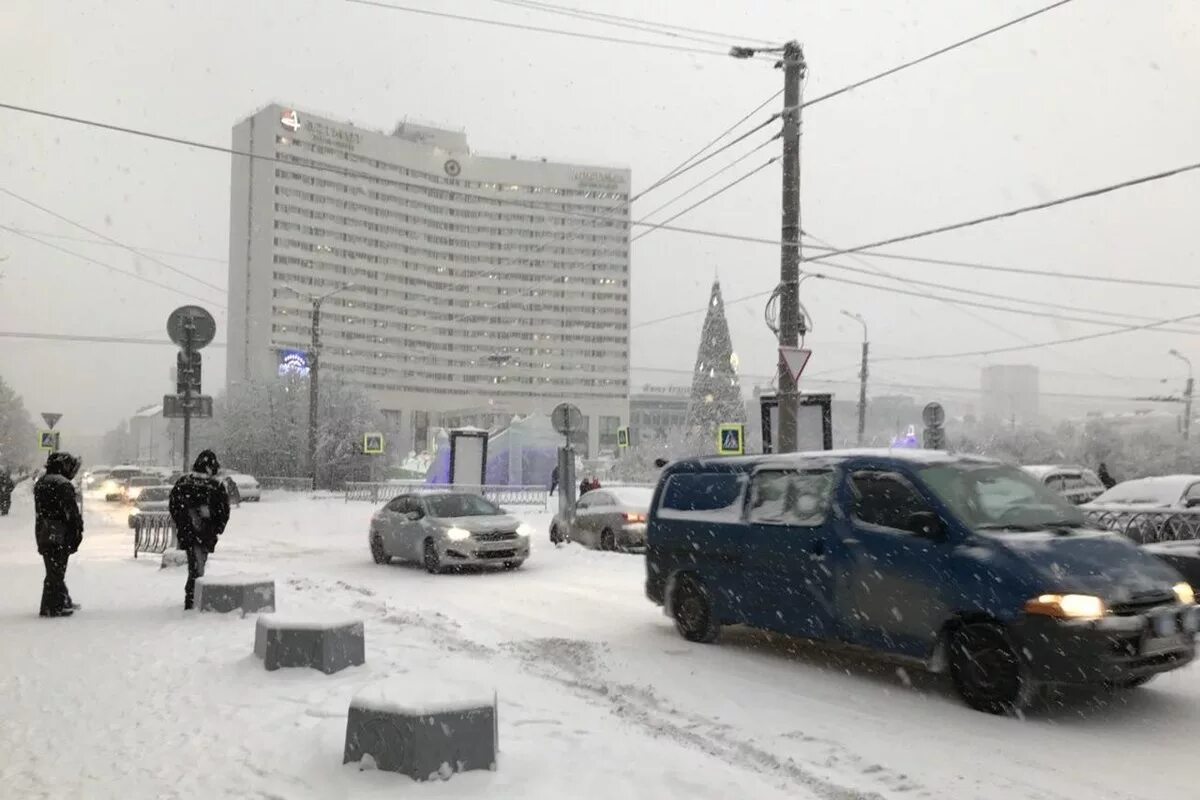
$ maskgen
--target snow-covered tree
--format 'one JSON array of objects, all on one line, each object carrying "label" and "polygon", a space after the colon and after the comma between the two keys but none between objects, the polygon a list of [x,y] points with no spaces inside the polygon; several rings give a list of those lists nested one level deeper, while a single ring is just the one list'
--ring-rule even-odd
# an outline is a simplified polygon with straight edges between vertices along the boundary
[{"label": "snow-covered tree", "polygon": [[38,459],[36,444],[37,430],[20,396],[0,377],[0,466],[16,472],[22,472],[33,467]]},{"label": "snow-covered tree", "polygon": [[126,464],[133,460],[136,449],[127,420],[121,420],[118,425],[104,435],[101,446],[102,457],[106,463],[113,465]]},{"label": "snow-covered tree", "polygon": [[744,423],[746,419],[745,403],[737,374],[738,361],[733,349],[720,288],[719,281],[713,282],[706,316],[703,325],[693,375],[687,425],[689,438],[703,444],[703,452],[711,452],[715,449],[718,426],[723,423]]}]

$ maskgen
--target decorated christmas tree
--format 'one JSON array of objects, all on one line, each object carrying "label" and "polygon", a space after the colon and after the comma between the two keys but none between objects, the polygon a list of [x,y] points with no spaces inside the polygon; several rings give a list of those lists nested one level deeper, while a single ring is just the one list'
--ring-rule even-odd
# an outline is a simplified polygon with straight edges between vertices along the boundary
[{"label": "decorated christmas tree", "polygon": [[746,411],[737,373],[738,360],[733,349],[720,288],[719,281],[714,280],[694,368],[687,426],[690,440],[703,452],[711,452],[715,449],[718,426],[724,423],[745,423]]}]

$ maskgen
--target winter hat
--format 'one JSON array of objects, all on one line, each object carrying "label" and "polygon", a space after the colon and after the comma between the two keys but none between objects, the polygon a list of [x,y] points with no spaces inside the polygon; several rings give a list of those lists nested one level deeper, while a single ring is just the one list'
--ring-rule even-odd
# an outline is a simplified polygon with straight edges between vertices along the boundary
[{"label": "winter hat", "polygon": [[45,471],[48,474],[55,474],[63,476],[69,480],[73,479],[80,465],[80,460],[71,454],[66,452],[51,453],[47,460]]},{"label": "winter hat", "polygon": [[213,476],[219,472],[220,466],[216,454],[210,450],[203,450],[197,457],[194,463],[193,468],[194,472],[207,474]]}]

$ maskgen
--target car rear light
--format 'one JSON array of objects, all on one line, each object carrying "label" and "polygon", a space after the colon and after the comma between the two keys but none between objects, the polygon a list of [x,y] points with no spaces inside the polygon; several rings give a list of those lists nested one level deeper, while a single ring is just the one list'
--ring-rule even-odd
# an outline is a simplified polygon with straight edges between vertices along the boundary
[{"label": "car rear light", "polygon": [[646,522],[646,515],[637,513],[625,513],[624,515],[626,523],[642,523]]}]

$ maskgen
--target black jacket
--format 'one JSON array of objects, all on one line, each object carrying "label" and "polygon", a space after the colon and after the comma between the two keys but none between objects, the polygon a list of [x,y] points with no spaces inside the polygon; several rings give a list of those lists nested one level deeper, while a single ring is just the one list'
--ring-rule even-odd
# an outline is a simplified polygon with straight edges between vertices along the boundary
[{"label": "black jacket", "polygon": [[229,499],[225,488],[215,476],[219,468],[215,455],[206,450],[197,458],[192,472],[180,477],[172,490],[169,501],[169,512],[175,524],[179,549],[186,550],[200,544],[210,553],[214,551],[219,537],[223,532],[228,522],[230,512]]},{"label": "black jacket", "polygon": [[4,496],[11,495],[14,489],[15,485],[10,475],[6,473],[0,473],[0,496]]},{"label": "black jacket", "polygon": [[36,515],[35,532],[39,554],[50,554],[77,551],[82,541],[84,526],[82,514],[76,500],[76,491],[71,481],[80,463],[72,456],[66,453],[54,453],[48,459],[45,472],[33,488]]}]

